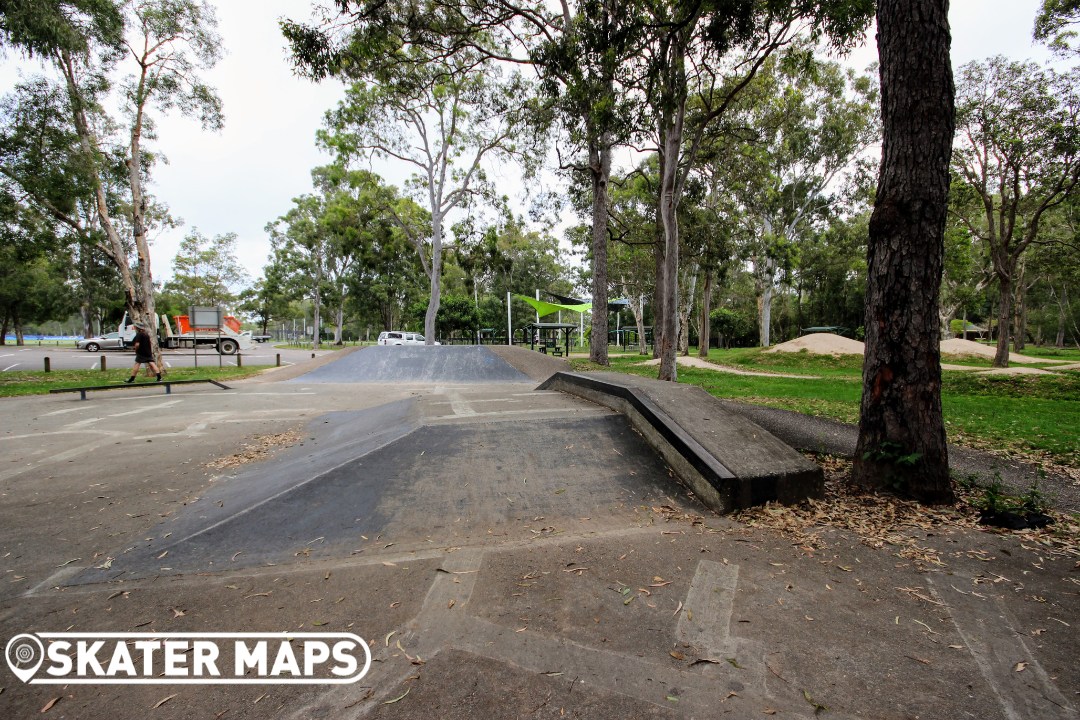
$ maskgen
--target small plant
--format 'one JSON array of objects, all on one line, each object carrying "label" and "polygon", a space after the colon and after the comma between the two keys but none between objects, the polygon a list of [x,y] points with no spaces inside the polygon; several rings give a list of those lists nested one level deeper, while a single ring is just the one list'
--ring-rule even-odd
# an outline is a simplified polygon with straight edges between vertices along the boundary
[{"label": "small plant", "polygon": [[921,457],[921,453],[917,452],[909,453],[905,453],[903,448],[900,444],[890,441],[885,441],[879,445],[877,449],[866,452],[863,456],[863,461],[870,461],[886,463],[910,467],[916,465]]},{"label": "small plant", "polygon": [[1000,475],[997,475],[995,480],[984,486],[980,495],[973,500],[974,506],[984,515],[995,515],[1009,512],[1013,512],[1017,509],[1016,498],[1007,493],[1005,487],[1000,480]]},{"label": "small plant", "polygon": [[996,474],[995,479],[982,489],[982,493],[971,501],[974,507],[980,511],[980,523],[1011,529],[1040,528],[1055,521],[1046,513],[1050,506],[1050,498],[1038,489],[1038,479],[1034,480],[1026,492],[1019,496],[1008,493],[1000,478],[1000,474]]},{"label": "small plant", "polygon": [[953,472],[953,481],[961,489],[969,491],[973,491],[979,488],[979,475],[974,472],[960,474]]},{"label": "small plant", "polygon": [[1024,513],[1044,513],[1050,508],[1050,499],[1046,494],[1039,490],[1038,479],[1034,479],[1026,492],[1018,497],[1019,505],[1019,510]]}]

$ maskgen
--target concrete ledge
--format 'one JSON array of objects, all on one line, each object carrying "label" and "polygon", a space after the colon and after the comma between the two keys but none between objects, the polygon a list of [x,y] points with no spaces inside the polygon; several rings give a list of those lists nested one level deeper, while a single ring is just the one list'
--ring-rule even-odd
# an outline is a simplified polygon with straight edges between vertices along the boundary
[{"label": "concrete ledge", "polygon": [[819,467],[761,428],[723,407],[722,403],[700,388],[616,373],[584,373],[558,372],[538,387],[542,390],[557,390],[581,397],[624,414],[676,473],[708,507],[721,514],[771,501],[791,503],[823,495],[823,473]]}]

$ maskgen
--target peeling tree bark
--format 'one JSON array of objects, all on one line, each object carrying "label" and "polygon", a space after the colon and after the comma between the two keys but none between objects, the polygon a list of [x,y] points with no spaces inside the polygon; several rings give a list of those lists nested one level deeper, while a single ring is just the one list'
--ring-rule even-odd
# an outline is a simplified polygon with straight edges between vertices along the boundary
[{"label": "peeling tree bark", "polygon": [[612,155],[610,133],[605,133],[594,147],[590,149],[590,169],[593,197],[591,241],[593,277],[592,300],[592,312],[590,338],[590,359],[594,364],[609,365],[608,349],[609,319],[607,310],[608,300],[608,243],[609,185]]},{"label": "peeling tree bark", "polygon": [[713,272],[712,268],[707,268],[705,273],[701,307],[698,352],[699,357],[704,358],[708,357],[711,340],[711,326],[710,322],[711,302],[713,278]]},{"label": "peeling tree bark", "polygon": [[871,218],[868,252],[868,283],[865,305],[866,349],[859,431],[853,479],[864,486],[895,489],[928,503],[953,501],[940,396],[941,384],[938,302],[944,254],[943,244],[954,122],[954,90],[951,69],[947,0],[880,0],[877,11],[884,132],[883,155],[875,207]]}]

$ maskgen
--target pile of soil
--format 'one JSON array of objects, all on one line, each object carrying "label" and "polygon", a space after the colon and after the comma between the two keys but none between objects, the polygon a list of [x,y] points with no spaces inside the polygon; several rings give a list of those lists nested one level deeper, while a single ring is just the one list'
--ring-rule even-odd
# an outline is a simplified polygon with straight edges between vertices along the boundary
[{"label": "pile of soil", "polygon": [[864,343],[831,333],[813,333],[772,347],[764,352],[798,352],[805,350],[812,354],[825,355],[864,355]]},{"label": "pile of soil", "polygon": [[[948,355],[964,357],[972,357],[992,359],[996,353],[996,347],[964,339],[952,338],[941,342],[940,349],[942,355]],[[1032,363],[1041,363],[1054,362],[1045,359],[1033,358],[1010,352],[1009,361],[1023,364]]]},{"label": "pile of soil", "polygon": [[[676,360],[678,365],[693,367],[744,376],[771,377],[777,377],[797,379],[821,379],[817,376],[781,373],[775,372],[762,372],[745,370],[717,364],[698,357],[688,356],[677,356]],[[657,366],[662,362],[658,357],[640,364],[651,366]]]}]

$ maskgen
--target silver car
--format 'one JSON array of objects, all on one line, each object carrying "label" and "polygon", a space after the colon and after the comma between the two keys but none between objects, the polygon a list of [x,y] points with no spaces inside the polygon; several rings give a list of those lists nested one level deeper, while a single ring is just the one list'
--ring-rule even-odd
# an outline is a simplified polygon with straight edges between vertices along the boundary
[{"label": "silver car", "polygon": [[100,336],[83,339],[77,342],[77,348],[86,350],[89,352],[95,352],[105,349],[122,349],[126,346],[120,332],[112,332]]}]

